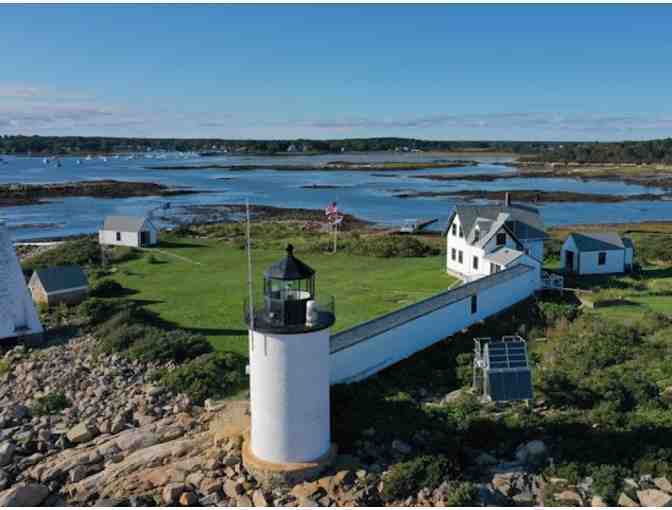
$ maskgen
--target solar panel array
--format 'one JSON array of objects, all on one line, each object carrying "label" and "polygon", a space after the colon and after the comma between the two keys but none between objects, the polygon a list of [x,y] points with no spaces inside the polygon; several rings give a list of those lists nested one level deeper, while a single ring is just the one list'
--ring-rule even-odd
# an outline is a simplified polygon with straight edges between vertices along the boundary
[{"label": "solar panel array", "polygon": [[531,371],[528,364],[527,355],[527,346],[525,342],[517,340],[501,341],[488,343],[486,349],[486,393],[494,401],[532,400],[533,396]]}]

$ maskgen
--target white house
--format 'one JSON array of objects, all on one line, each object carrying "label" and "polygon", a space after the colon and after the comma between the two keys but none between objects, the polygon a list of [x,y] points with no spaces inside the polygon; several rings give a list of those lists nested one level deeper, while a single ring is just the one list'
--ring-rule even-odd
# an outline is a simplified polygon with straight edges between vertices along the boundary
[{"label": "white house", "polygon": [[105,220],[103,228],[99,232],[99,243],[103,245],[113,245],[135,247],[139,247],[157,244],[158,230],[148,218],[144,217],[120,216],[108,216]]},{"label": "white house", "polygon": [[457,205],[449,219],[445,233],[446,237],[447,256],[446,267],[448,272],[466,280],[471,280],[495,273],[521,263],[541,268],[544,254],[544,242],[546,236],[540,213],[536,208],[518,204],[512,204],[508,195],[503,205]]},{"label": "white house", "polygon": [[634,256],[634,248],[632,242],[629,238],[623,238],[613,232],[605,233],[571,233],[563,244],[561,251],[561,263],[566,272],[575,273],[581,275],[623,273],[631,270]]}]

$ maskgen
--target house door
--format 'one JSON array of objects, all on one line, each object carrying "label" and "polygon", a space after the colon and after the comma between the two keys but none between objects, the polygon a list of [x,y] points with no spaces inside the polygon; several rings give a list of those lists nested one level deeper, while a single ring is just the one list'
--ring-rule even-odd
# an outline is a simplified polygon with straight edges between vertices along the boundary
[{"label": "house door", "polygon": [[570,251],[566,251],[565,254],[565,270],[568,272],[573,272],[574,270],[574,252]]},{"label": "house door", "polygon": [[149,244],[150,242],[149,232],[147,231],[141,231],[140,234],[140,246],[144,246]]}]

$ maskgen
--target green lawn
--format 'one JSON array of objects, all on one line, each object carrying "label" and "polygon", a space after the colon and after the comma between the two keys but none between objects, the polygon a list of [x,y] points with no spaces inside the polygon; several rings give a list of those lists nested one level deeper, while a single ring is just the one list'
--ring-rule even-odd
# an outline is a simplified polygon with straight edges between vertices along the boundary
[{"label": "green lawn", "polygon": [[[150,251],[159,263],[150,263],[147,256],[119,264],[113,278],[134,293],[129,298],[146,302],[148,308],[159,313],[163,319],[185,329],[204,334],[217,350],[232,350],[247,355],[247,330],[242,318],[244,298],[247,294],[247,264],[245,251],[223,241],[166,238],[158,248]],[[382,258],[357,256],[341,253],[334,255],[303,253],[298,247],[296,255],[316,270],[317,292],[333,295],[335,299],[337,320],[333,330],[341,330],[449,288],[456,280],[442,271],[443,258],[438,256],[418,258]],[[260,290],[263,271],[271,264],[286,255],[282,249],[255,249],[253,253],[255,293]]]}]

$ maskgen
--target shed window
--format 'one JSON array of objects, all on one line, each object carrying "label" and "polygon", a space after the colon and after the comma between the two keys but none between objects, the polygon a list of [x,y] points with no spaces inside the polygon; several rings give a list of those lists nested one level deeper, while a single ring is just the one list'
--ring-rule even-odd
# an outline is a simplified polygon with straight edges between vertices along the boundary
[{"label": "shed window", "polygon": [[120,241],[122,240],[121,236],[121,232],[116,232],[116,241]]},{"label": "shed window", "polygon": [[472,295],[470,301],[472,302],[470,303],[471,309],[471,314],[473,314],[477,313],[478,304],[477,301],[477,295]]},{"label": "shed window", "polygon": [[479,265],[479,260],[477,256],[474,256],[473,259],[473,269],[477,270]]},{"label": "shed window", "polygon": [[480,239],[480,231],[479,229],[475,229],[474,234],[474,242],[478,242]]},{"label": "shed window", "polygon": [[457,236],[457,226],[458,225],[454,224],[452,226],[452,234],[453,236]]},{"label": "shed window", "polygon": [[605,265],[606,263],[607,253],[605,252],[599,252],[598,255],[598,265]]},{"label": "shed window", "polygon": [[497,246],[501,246],[506,244],[506,233],[498,233],[496,237],[496,244]]},{"label": "shed window", "polygon": [[462,238],[464,237],[464,234],[462,226],[460,226],[459,229],[459,237]]},{"label": "shed window", "polygon": [[458,261],[461,265],[463,262],[463,252],[461,249],[458,253]]},{"label": "shed window", "polygon": [[453,248],[451,250],[451,258],[454,262],[456,259],[456,250],[457,249]]}]

